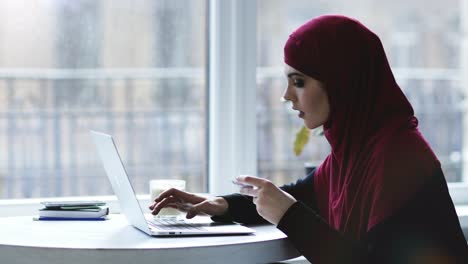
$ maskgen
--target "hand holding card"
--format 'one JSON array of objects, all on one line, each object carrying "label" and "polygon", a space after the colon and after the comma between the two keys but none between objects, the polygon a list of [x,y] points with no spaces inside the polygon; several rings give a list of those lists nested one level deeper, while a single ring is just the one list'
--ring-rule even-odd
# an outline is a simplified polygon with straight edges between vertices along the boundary
[{"label": "hand holding card", "polygon": [[289,207],[296,202],[296,199],[288,193],[282,190],[273,183],[270,180],[254,176],[246,175],[241,175],[232,183],[241,186],[239,193],[248,196],[252,197],[252,202],[255,204],[258,214],[271,223],[278,224],[280,220]]}]

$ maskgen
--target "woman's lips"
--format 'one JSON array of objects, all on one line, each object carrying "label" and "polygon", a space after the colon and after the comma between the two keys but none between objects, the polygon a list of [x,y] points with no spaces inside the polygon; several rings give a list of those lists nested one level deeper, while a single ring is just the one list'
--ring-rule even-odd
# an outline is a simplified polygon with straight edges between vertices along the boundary
[{"label": "woman's lips", "polygon": [[299,110],[299,115],[297,115],[301,118],[303,118],[305,114],[304,112],[300,111]]}]

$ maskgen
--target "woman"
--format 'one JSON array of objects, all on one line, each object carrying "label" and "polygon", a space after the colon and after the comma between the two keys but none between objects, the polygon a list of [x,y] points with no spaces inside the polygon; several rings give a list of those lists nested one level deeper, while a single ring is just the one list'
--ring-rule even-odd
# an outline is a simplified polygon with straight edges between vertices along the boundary
[{"label": "woman", "polygon": [[284,57],[288,82],[284,98],[290,101],[308,128],[312,129],[323,125],[325,135],[331,146],[331,152],[319,167],[310,173],[306,178],[289,185],[278,188],[268,180],[251,176],[237,178],[240,183],[255,186],[241,188],[240,193],[209,199],[172,189],[161,194],[150,207],[156,215],[162,207],[189,203],[193,205],[187,214],[188,219],[200,213],[212,215],[214,220],[221,221],[229,220],[245,223],[257,223],[267,221],[274,224],[285,233],[296,248],[313,264],[328,263],[468,263],[468,248],[455,211],[439,161],[419,131],[412,107],[395,81],[379,38],[372,32],[357,21],[346,17],[329,15],[316,18],[306,23],[291,34],[284,47]]}]

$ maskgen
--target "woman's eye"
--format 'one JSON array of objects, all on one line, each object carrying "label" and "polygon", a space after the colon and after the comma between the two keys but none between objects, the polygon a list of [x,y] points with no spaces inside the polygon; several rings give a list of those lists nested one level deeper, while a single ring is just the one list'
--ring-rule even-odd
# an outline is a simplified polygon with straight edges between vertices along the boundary
[{"label": "woman's eye", "polygon": [[299,79],[295,79],[297,80],[294,80],[293,84],[295,85],[293,86],[300,87],[304,87],[304,81]]}]

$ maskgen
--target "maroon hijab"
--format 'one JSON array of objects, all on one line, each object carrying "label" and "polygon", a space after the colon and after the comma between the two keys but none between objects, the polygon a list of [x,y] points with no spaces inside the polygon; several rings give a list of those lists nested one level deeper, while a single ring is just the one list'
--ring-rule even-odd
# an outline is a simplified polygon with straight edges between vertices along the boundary
[{"label": "maroon hijab", "polygon": [[358,21],[342,16],[326,15],[309,21],[291,34],[284,48],[285,63],[299,71],[324,83],[331,109],[329,118],[324,126],[325,135],[331,146],[331,152],[317,169],[314,180],[319,212],[332,227],[357,239],[363,239],[367,231],[400,208],[441,165],[427,143],[417,128],[418,123],[412,107],[397,84],[390,68],[382,45],[378,37]]}]

